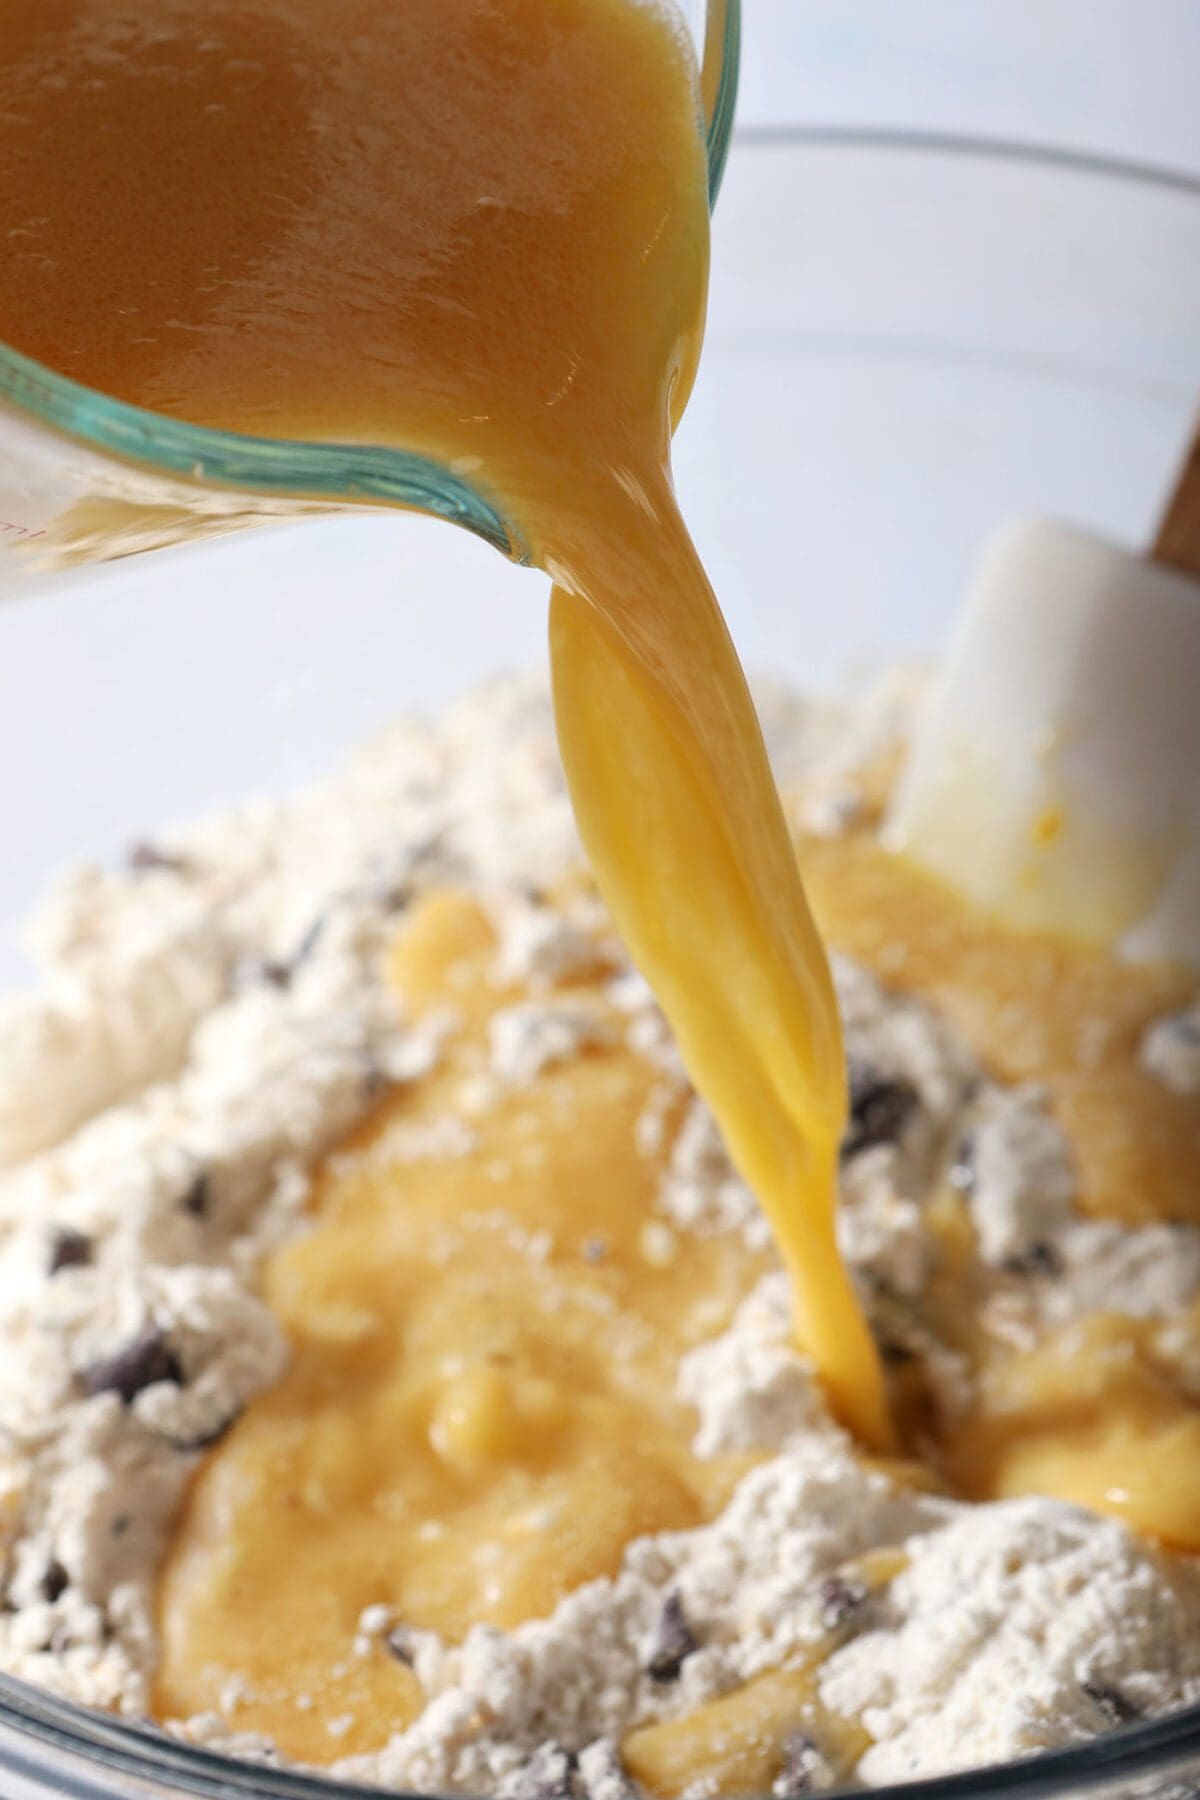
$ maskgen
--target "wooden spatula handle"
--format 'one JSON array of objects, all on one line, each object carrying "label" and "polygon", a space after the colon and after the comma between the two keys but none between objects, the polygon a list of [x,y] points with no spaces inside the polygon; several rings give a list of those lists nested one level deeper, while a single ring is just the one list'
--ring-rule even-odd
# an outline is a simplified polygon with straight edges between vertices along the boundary
[{"label": "wooden spatula handle", "polygon": [[1200,424],[1198,424],[1150,551],[1151,561],[1200,578]]}]

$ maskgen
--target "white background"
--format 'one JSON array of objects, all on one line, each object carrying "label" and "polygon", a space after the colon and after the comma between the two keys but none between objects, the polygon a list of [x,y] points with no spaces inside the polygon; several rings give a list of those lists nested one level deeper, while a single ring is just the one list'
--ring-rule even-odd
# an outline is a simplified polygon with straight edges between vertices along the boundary
[{"label": "white background", "polygon": [[[716,223],[713,321],[706,368],[680,445],[680,491],[748,659],[828,680],[852,657],[935,647],[969,568],[970,550],[996,513],[1046,502],[1134,540],[1147,533],[1200,380],[1200,314],[1200,198],[1161,203],[1134,183],[1104,190],[1104,215],[1064,189],[1065,225],[1050,241],[1065,253],[1075,338],[1062,349],[1096,365],[1123,358],[1122,386],[1102,396],[1066,378],[1054,406],[1028,398],[1019,372],[1003,390],[959,380],[831,356],[807,367],[803,417],[796,417],[760,332],[757,265],[778,222],[771,195],[792,206],[792,166],[761,141],[787,126],[881,128],[960,134],[1124,159],[1200,178],[1200,0],[744,0],[743,151],[736,152]],[[106,855],[167,816],[302,778],[395,707],[443,700],[488,670],[541,656],[544,584],[458,532],[426,522],[375,518],[322,522],[104,571],[85,586],[0,613],[0,767],[5,771],[0,869],[0,983],[18,973],[10,926],[57,866],[80,854]],[[819,160],[808,166],[802,249],[844,272],[846,316],[871,301],[870,247],[897,229],[883,188],[879,214],[838,222],[837,187],[822,187]],[[966,166],[979,219],[1010,215],[1014,234],[1058,203],[1053,184],[986,161]],[[915,195],[891,269],[894,276],[924,232],[936,244],[945,196],[935,184]],[[1019,319],[1023,298],[999,260],[962,327],[989,331],[988,306]],[[757,511],[744,464],[755,455],[796,464],[792,489],[767,486]],[[1090,278],[1069,262],[1072,231],[1113,252]],[[802,307],[807,267],[800,258],[787,302]]]},{"label": "white background", "polygon": [[1200,4],[1195,0],[743,0],[746,27],[740,117],[747,124],[807,122],[901,126],[980,133],[1144,160],[1200,174]]}]

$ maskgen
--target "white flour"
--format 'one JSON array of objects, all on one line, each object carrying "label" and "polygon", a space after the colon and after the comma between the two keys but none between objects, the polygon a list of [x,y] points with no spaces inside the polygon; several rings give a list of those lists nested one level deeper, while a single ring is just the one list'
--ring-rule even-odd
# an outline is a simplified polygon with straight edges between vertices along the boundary
[{"label": "white flour", "polygon": [[[155,1664],[152,1589],[165,1535],[201,1452],[281,1370],[287,1347],[255,1292],[263,1255],[302,1224],[308,1170],[389,1083],[417,1078],[438,1058],[438,1028],[406,1026],[380,977],[380,956],[412,891],[429,880],[466,881],[488,902],[501,928],[496,980],[525,979],[535,997],[497,1016],[488,1084],[520,1081],[611,1036],[613,1020],[551,990],[595,958],[594,919],[564,919],[536,897],[579,858],[541,679],[501,682],[434,727],[399,724],[308,794],[219,815],[141,849],[132,868],[75,874],[41,910],[32,934],[45,971],[42,993],[0,1017],[0,1356],[0,1668],[86,1703],[142,1714]],[[697,1408],[696,1452],[767,1451],[711,1526],[631,1543],[617,1578],[588,1584],[545,1618],[506,1634],[478,1627],[456,1648],[370,1608],[346,1654],[381,1655],[397,1630],[430,1698],[422,1715],[381,1753],[344,1762],[339,1773],[391,1786],[497,1792],[511,1800],[625,1800],[630,1787],[612,1746],[631,1725],[680,1714],[798,1652],[822,1658],[821,1697],[832,1710],[861,1717],[876,1741],[855,1769],[827,1766],[815,1747],[812,1775],[879,1782],[1006,1758],[1200,1698],[1200,1585],[1191,1562],[1159,1556],[1114,1523],[1041,1499],[972,1507],[900,1489],[858,1461],[789,1340],[786,1284],[770,1275],[724,1337],[685,1358],[679,1389]],[[1200,1289],[1200,1234],[1183,1227],[1123,1228],[1076,1217],[1070,1153],[1036,1092],[998,1087],[944,1022],[839,960],[855,1110],[844,1166],[841,1242],[887,1355],[920,1358],[945,1416],[964,1404],[968,1372],[921,1312],[932,1257],[923,1209],[946,1182],[965,1196],[975,1230],[983,1305],[1030,1335],[1102,1305],[1161,1319],[1164,1357],[1196,1355],[1171,1319]],[[913,683],[894,680],[860,706],[806,705],[776,690],[764,697],[764,729],[784,782],[806,776],[805,821],[835,831],[847,815],[846,772],[902,742],[915,701]],[[742,1233],[761,1246],[766,1231],[703,1106],[687,1101],[652,1231]],[[637,1131],[645,1150],[660,1146],[687,1083],[649,991],[615,951],[608,996],[631,1040],[662,1072]],[[1165,1023],[1143,1055],[1173,1088],[1191,1081],[1192,1026]],[[388,1155],[460,1154],[480,1091],[454,1115]],[[215,1715],[176,1729],[235,1754],[271,1757]],[[893,1547],[904,1567],[876,1593],[857,1582],[856,1558]]]}]

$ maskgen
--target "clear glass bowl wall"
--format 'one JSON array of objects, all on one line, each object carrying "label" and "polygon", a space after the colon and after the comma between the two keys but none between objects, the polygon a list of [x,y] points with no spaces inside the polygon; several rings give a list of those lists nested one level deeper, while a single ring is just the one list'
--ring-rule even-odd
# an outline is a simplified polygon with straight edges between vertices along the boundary
[{"label": "clear glass bowl wall", "polygon": [[[986,533],[1015,513],[1056,513],[1134,544],[1148,537],[1200,388],[1200,186],[1154,172],[974,144],[785,132],[746,135],[735,145],[718,214],[708,358],[677,451],[681,494],[749,664],[823,684],[853,663],[936,652]],[[291,527],[97,574],[0,615],[0,764],[9,770],[0,871],[0,985],[21,978],[14,923],[55,868],[78,855],[107,856],[161,819],[302,779],[399,708],[431,707],[489,674],[542,656],[545,584],[465,535],[429,521],[379,517]],[[352,1791],[303,1776],[241,1767],[71,1707],[0,1678],[0,1791],[7,1800],[180,1800],[329,1800]],[[1188,1795],[1200,1786],[1200,1710],[1121,1732],[1077,1750],[897,1791],[911,1796]]]}]

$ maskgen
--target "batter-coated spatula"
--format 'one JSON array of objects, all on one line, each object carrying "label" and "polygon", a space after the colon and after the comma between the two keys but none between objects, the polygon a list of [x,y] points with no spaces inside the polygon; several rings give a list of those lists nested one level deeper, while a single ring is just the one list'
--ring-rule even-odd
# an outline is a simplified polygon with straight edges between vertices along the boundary
[{"label": "batter-coated spatula", "polygon": [[1008,924],[1061,931],[1137,959],[1200,962],[1200,432],[1194,440],[1152,549],[1143,557],[1050,520],[1010,524],[985,550],[889,818],[889,841]]}]

